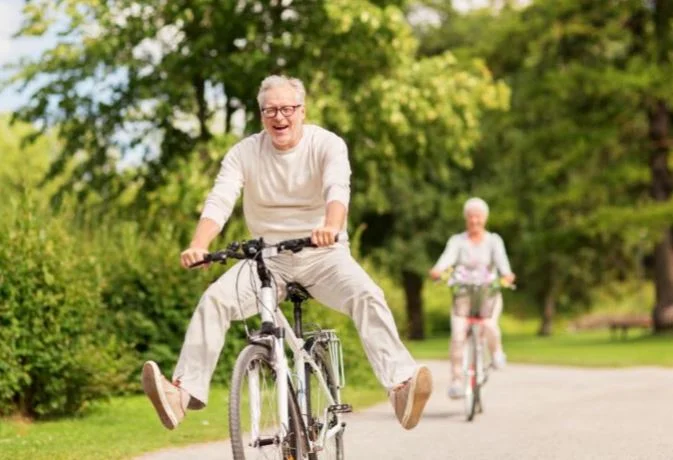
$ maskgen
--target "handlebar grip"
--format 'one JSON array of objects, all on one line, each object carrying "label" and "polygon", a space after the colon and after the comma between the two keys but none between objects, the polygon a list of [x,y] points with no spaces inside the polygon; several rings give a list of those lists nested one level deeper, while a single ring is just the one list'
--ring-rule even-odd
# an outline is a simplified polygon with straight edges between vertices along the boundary
[{"label": "handlebar grip", "polygon": [[190,268],[195,268],[206,264],[210,262],[208,259],[207,261],[205,257],[203,260],[196,262],[188,266]]},{"label": "handlebar grip", "polygon": [[[306,246],[311,247],[316,247],[318,246],[312,243],[312,238],[310,237],[308,237],[301,240],[307,241],[306,242]],[[339,241],[339,235],[338,232],[335,236],[335,243]]]},{"label": "handlebar grip", "polygon": [[[278,243],[278,247],[282,249],[289,249],[287,250],[300,249],[306,247],[310,247],[314,248],[318,246],[312,243],[312,237],[306,237],[304,238],[294,239],[282,241],[283,242]],[[338,242],[339,238],[338,233],[335,237],[335,242]]]},{"label": "handlebar grip", "polygon": [[193,268],[213,262],[221,261],[222,262],[226,261],[227,257],[227,254],[220,252],[216,252],[214,253],[209,253],[205,254],[203,259],[193,264],[189,265],[189,268]]}]

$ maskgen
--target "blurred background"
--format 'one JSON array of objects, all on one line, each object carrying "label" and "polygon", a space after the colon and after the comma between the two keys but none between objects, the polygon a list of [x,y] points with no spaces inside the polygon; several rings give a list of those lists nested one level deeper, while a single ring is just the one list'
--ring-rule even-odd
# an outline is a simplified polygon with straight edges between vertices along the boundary
[{"label": "blurred background", "polygon": [[[307,85],[307,119],[339,133],[348,143],[353,174],[350,225],[354,253],[384,289],[400,329],[415,357],[446,360],[450,330],[450,290],[425,279],[450,235],[463,230],[462,204],[471,196],[483,197],[492,208],[487,228],[503,236],[517,280],[517,291],[506,293],[502,323],[505,349],[511,362],[601,367],[648,365],[673,367],[673,286],[672,114],[673,110],[673,3],[653,0],[444,1],[440,0],[0,0],[0,399],[0,458],[123,458],[160,447],[221,438],[226,411],[199,413],[178,433],[163,433],[139,391],[140,362],[149,358],[172,370],[190,315],[203,289],[226,268],[191,273],[180,268],[177,255],[190,239],[203,202],[227,149],[243,136],[260,130],[256,97],[260,81],[271,72],[300,77]],[[312,310],[312,319],[342,330],[349,378],[363,405],[383,399],[348,317]],[[226,395],[227,376],[244,341],[240,327],[231,330],[216,376],[216,394]],[[247,237],[239,205],[217,244]]]}]

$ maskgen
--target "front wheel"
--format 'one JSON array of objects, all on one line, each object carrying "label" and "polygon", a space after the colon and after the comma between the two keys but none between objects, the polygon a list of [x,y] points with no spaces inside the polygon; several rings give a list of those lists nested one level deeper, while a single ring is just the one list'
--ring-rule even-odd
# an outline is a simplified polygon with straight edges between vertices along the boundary
[{"label": "front wheel", "polygon": [[[239,355],[234,369],[230,391],[229,410],[230,435],[234,460],[254,460],[259,459],[292,460],[303,458],[305,437],[296,400],[293,396],[292,386],[288,381],[288,403],[289,423],[285,430],[281,430],[278,407],[278,390],[272,352],[262,345],[248,345]],[[283,431],[287,434],[282,436]]]},{"label": "front wheel", "polygon": [[478,331],[476,327],[472,326],[469,334],[466,352],[464,356],[464,376],[465,394],[464,401],[466,417],[467,421],[472,421],[475,415],[481,406],[480,395],[479,369],[481,364],[479,361],[480,357],[478,339]]}]

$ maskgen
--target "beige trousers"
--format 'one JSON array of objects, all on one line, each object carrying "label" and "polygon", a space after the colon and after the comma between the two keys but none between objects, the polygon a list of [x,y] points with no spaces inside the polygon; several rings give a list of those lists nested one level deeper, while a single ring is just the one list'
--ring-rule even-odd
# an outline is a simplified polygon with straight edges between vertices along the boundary
[{"label": "beige trousers", "polygon": [[[451,333],[450,350],[452,381],[460,381],[463,376],[462,365],[468,327],[466,315],[470,308],[470,300],[468,296],[456,296],[454,302],[451,318]],[[500,316],[502,312],[503,303],[501,294],[497,293],[487,301],[487,309],[492,309],[492,313],[491,317],[484,321],[484,333],[488,346],[489,350],[493,353],[502,349],[501,336],[501,332],[498,324]]]},{"label": "beige trousers", "polygon": [[[410,378],[418,366],[401,341],[391,312],[385,300],[383,292],[352,257],[346,243],[340,243],[328,248],[309,248],[295,254],[280,254],[265,260],[278,286],[280,300],[284,299],[286,282],[297,282],[303,285],[318,302],[350,316],[353,320],[361,338],[364,349],[376,375],[382,385],[388,389]],[[193,398],[189,408],[197,409],[207,405],[210,381],[224,343],[226,333],[232,321],[245,319],[258,313],[257,303],[259,280],[253,265],[248,261],[241,261],[226,272],[205,291],[191,319],[173,377]]]}]

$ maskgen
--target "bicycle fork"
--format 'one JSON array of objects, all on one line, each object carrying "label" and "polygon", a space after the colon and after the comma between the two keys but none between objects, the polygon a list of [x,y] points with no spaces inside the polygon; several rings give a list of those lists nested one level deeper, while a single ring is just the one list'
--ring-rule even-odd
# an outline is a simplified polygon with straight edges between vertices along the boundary
[{"label": "bicycle fork", "polygon": [[468,340],[474,342],[465,345],[473,351],[474,355],[473,357],[471,352],[464,352],[463,363],[465,377],[470,384],[468,387],[471,388],[485,383],[486,377],[483,355],[484,357],[484,346],[481,334],[481,328],[476,324],[472,324],[469,329]]},{"label": "bicycle fork", "polygon": [[[271,333],[272,351],[275,365],[278,405],[278,419],[280,426],[280,437],[279,442],[282,442],[289,433],[288,388],[289,373],[287,359],[284,352],[284,344],[283,329],[275,329],[274,316],[275,305],[273,287],[263,285],[260,291],[260,311],[262,322],[262,332]],[[255,382],[257,387],[254,394],[251,388],[251,400],[252,427],[258,427],[262,409],[257,402],[257,407],[253,407],[253,399],[259,401],[261,396],[259,393],[259,383]]]}]

